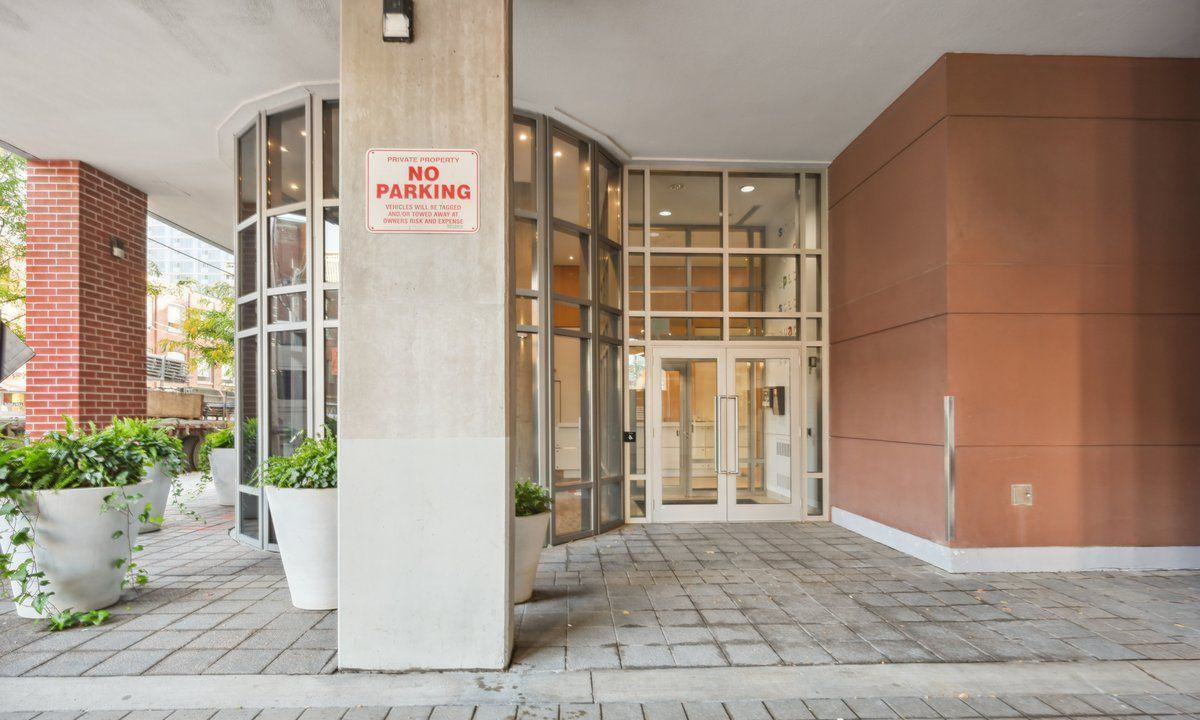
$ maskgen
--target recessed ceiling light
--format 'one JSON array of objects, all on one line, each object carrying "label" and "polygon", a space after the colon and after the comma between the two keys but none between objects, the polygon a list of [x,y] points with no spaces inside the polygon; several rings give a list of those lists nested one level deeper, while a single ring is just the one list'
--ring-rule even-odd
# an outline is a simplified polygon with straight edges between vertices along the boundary
[{"label": "recessed ceiling light", "polygon": [[284,146],[280,146],[280,151],[283,152],[288,152],[288,149]]},{"label": "recessed ceiling light", "polygon": [[552,155],[556,158],[562,157],[562,151],[560,150],[555,150]]},{"label": "recessed ceiling light", "polygon": [[304,130],[300,130],[298,134],[302,137],[306,137],[306,131]]},{"label": "recessed ceiling light", "polygon": [[569,255],[569,260],[573,260],[572,261],[576,258],[572,255]]},{"label": "recessed ceiling light", "polygon": [[519,141],[524,142],[528,140],[528,135],[525,133],[520,133],[518,137]]},{"label": "recessed ceiling light", "polygon": [[299,184],[293,183],[289,186],[291,190],[296,191],[300,189],[298,185]]},{"label": "recessed ceiling light", "polygon": [[740,188],[741,192],[745,193],[749,193],[755,191],[755,186],[751,185],[745,185]]},{"label": "recessed ceiling light", "polygon": [[661,210],[658,214],[663,217],[668,217],[672,215],[672,212],[669,210]]}]

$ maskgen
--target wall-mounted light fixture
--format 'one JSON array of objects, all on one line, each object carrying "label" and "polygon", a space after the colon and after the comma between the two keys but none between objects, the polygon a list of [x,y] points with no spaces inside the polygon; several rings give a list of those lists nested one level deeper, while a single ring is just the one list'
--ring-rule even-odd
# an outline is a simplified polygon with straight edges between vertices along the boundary
[{"label": "wall-mounted light fixture", "polygon": [[123,259],[126,257],[126,253],[124,244],[122,240],[115,236],[110,236],[109,244],[110,248],[110,252],[115,258]]},{"label": "wall-mounted light fixture", "polygon": [[383,0],[383,40],[390,42],[413,42],[414,33],[413,0]]}]

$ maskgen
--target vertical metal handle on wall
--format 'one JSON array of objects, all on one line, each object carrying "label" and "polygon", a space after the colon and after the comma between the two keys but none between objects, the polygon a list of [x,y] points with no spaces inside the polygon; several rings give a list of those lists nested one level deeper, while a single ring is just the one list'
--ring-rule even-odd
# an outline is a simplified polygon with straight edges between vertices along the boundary
[{"label": "vertical metal handle on wall", "polygon": [[945,437],[944,444],[944,475],[946,495],[946,537],[948,541],[955,539],[955,456],[956,452],[955,433],[955,396],[943,396]]}]

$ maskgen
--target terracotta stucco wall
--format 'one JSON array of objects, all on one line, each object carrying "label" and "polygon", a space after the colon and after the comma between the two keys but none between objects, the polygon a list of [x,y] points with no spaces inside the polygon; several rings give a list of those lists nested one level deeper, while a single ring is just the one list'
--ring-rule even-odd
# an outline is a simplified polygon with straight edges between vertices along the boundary
[{"label": "terracotta stucco wall", "polygon": [[[937,63],[847,148],[831,167],[831,410],[835,506],[928,538],[945,541],[941,400],[947,394],[957,397],[957,546],[1200,545],[1200,383],[1195,372],[1200,346],[1200,61],[1154,59],[949,55]],[[1033,484],[1033,507],[1011,505],[1012,483]]]}]

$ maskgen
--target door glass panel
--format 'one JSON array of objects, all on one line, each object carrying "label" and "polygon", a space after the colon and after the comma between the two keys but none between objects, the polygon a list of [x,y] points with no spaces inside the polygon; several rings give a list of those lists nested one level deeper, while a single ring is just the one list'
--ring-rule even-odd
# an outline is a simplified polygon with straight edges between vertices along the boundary
[{"label": "door glass panel", "polygon": [[554,479],[556,484],[590,481],[590,459],[587,444],[584,440],[589,434],[583,423],[587,406],[586,380],[588,366],[587,341],[579,338],[564,336],[555,336],[553,349],[554,423]]},{"label": "door glass panel", "polygon": [[714,359],[663,359],[662,364],[661,404],[662,416],[660,443],[662,500],[664,505],[715,505],[718,501],[718,487],[715,463],[716,429],[715,405],[718,383],[718,362]]},{"label": "door glass panel", "polygon": [[538,300],[526,297],[515,297],[516,321],[517,325],[524,325],[535,326],[539,324],[538,313]]},{"label": "door glass panel", "polygon": [[553,138],[552,149],[553,187],[553,212],[555,217],[585,228],[591,226],[590,197],[591,192],[588,144],[565,135],[556,133]]},{"label": "door glass panel", "polygon": [[559,537],[592,531],[592,487],[584,487],[556,490],[554,494],[554,535]]},{"label": "door glass panel", "polygon": [[646,371],[646,359],[645,348],[637,347],[630,347],[627,359],[627,394],[626,411],[629,415],[625,427],[634,433],[634,441],[626,444],[629,449],[629,474],[634,475],[646,474],[646,416],[645,393]]},{"label": "door glass panel", "polygon": [[290,213],[270,218],[269,230],[268,263],[269,270],[268,287],[280,287],[301,284],[306,281],[306,216],[302,213]]},{"label": "door glass panel", "polygon": [[601,484],[600,489],[600,526],[607,526],[621,521],[623,516],[622,485],[621,481],[612,481]]},{"label": "door glass panel", "polygon": [[243,330],[255,327],[257,326],[257,300],[253,299],[238,305],[238,330]]},{"label": "door glass panel", "polygon": [[[737,504],[786,504],[792,501],[792,458],[790,394],[791,360],[784,358],[764,359],[737,359],[734,364],[735,393],[737,400],[736,432]],[[733,467],[736,463],[730,462],[726,466]]]},{"label": "door glass panel", "polygon": [[692,247],[711,248],[720,247],[721,229],[721,175],[708,173],[674,173],[650,172],[650,247]]},{"label": "door glass panel", "polygon": [[269,441],[268,450],[270,456],[288,456],[300,443],[305,435],[307,410],[307,372],[306,331],[269,332],[268,364],[269,380]]},{"label": "door glass panel", "polygon": [[622,460],[622,431],[621,388],[622,372],[624,368],[623,355],[620,345],[601,342],[599,359],[598,378],[598,395],[600,406],[600,431],[599,435],[600,447],[600,478],[620,477],[623,473]]},{"label": "door glass panel", "polygon": [[823,468],[823,431],[822,362],[821,349],[816,347],[806,348],[804,373],[805,395],[805,434],[807,465],[807,472],[821,472]]}]

